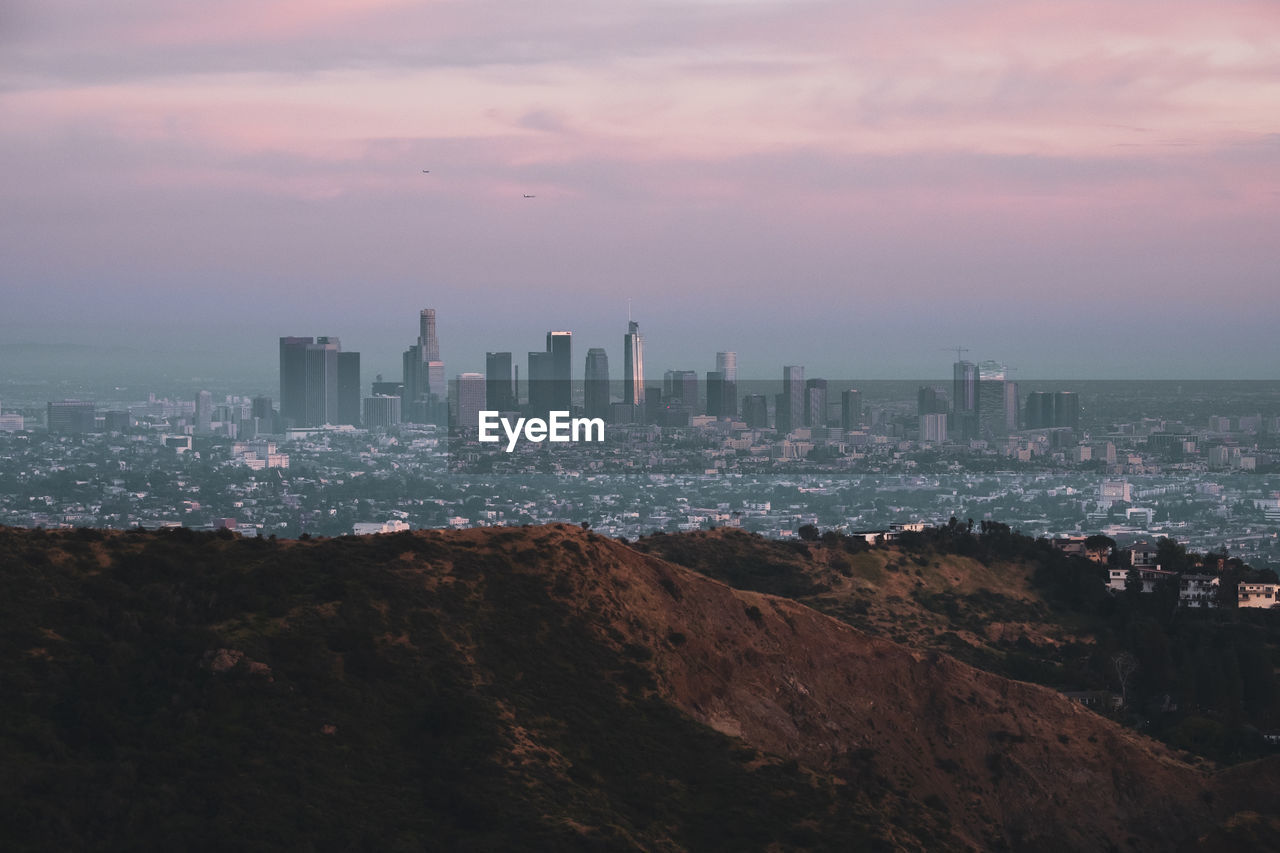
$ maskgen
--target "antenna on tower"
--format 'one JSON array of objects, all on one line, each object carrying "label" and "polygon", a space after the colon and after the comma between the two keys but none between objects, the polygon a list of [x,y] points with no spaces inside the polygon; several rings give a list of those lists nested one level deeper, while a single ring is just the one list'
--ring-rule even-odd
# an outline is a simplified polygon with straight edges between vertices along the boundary
[{"label": "antenna on tower", "polygon": [[631,298],[627,298],[628,316],[628,322],[631,322],[632,318],[632,311],[631,306],[632,302]]}]

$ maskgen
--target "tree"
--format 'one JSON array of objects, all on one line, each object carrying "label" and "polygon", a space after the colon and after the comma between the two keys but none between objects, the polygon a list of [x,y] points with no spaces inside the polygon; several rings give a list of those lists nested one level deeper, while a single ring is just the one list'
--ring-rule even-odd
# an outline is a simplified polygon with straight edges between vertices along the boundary
[{"label": "tree", "polygon": [[1084,544],[1087,551],[1102,553],[1109,553],[1116,550],[1117,544],[1113,538],[1102,534],[1094,534],[1085,539]]},{"label": "tree", "polygon": [[1138,660],[1132,653],[1125,651],[1112,656],[1111,660],[1121,692],[1123,705],[1127,706],[1127,690],[1132,678],[1138,667]]},{"label": "tree", "polygon": [[1166,537],[1161,537],[1157,542],[1157,563],[1162,569],[1181,573],[1190,570],[1193,562],[1184,546],[1179,544],[1173,539]]},{"label": "tree", "polygon": [[799,527],[797,532],[801,539],[810,542],[817,541],[821,535],[819,529],[816,525],[810,524],[804,524]]}]

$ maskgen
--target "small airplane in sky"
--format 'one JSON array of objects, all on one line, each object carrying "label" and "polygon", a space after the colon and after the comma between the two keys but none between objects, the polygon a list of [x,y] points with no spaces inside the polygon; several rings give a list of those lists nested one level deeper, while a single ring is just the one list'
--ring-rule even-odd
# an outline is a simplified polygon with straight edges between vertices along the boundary
[{"label": "small airplane in sky", "polygon": [[424,169],[423,168],[422,173],[427,174],[431,171],[429,170]]},{"label": "small airplane in sky", "polygon": [[536,196],[531,194],[523,194],[523,198],[529,199],[534,198],[536,198]]}]

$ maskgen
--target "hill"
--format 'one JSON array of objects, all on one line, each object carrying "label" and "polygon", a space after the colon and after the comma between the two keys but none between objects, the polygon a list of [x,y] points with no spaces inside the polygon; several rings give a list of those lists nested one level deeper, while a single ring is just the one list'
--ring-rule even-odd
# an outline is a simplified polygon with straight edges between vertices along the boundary
[{"label": "hill", "polygon": [[[1229,608],[1195,609],[1179,607],[1177,582],[1164,585],[1153,594],[1107,592],[1107,567],[1053,549],[1049,543],[1014,534],[1004,525],[985,523],[981,532],[943,526],[871,547],[862,539],[829,532],[812,541],[776,541],[731,529],[644,537],[634,547],[739,587],[783,595],[868,632],[915,648],[940,650],[987,671],[1064,690],[1122,694],[1125,704],[1106,713],[1171,745],[1219,763],[1235,763],[1277,754],[1260,732],[1280,732],[1280,612]],[[1224,587],[1252,571],[1237,565],[1222,572]],[[1117,661],[1128,661],[1130,672],[1121,685]]]},{"label": "hill", "polygon": [[1275,762],[1252,763],[1218,774],[1040,687],[983,672],[933,649],[917,650],[862,632],[795,601],[727,584],[579,528],[556,527],[415,533],[289,542],[189,532],[0,531],[0,613],[4,682],[0,695],[0,817],[10,849],[614,850],[947,849],[1227,849],[1277,838]]}]

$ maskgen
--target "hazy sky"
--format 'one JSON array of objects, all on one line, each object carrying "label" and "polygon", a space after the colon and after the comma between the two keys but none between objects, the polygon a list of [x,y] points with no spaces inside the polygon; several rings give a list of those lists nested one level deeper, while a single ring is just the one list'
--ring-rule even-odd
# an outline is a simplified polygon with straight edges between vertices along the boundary
[{"label": "hazy sky", "polygon": [[1015,365],[1022,377],[1280,377],[1280,2],[1034,1],[560,0],[413,2],[378,0],[5,0],[0,7],[0,325],[5,340],[119,340],[124,331],[157,350],[196,340],[202,350],[274,363],[278,335],[335,334],[365,354],[366,371],[399,376],[398,352],[414,341],[418,308],[436,306],[448,373],[483,369],[483,351],[540,349],[546,329],[575,330],[575,374],[589,346],[605,346],[619,371],[628,297],[648,339],[648,369],[713,369],[716,349],[737,349],[744,374],[777,376],[783,363],[805,363],[810,374],[853,377],[948,376],[953,346]]}]

